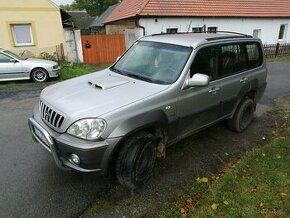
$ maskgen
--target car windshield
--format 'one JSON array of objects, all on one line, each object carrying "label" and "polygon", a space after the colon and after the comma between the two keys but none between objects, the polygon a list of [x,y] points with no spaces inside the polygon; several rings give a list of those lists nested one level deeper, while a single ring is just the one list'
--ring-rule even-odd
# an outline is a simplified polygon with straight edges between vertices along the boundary
[{"label": "car windshield", "polygon": [[6,50],[3,52],[10,56],[19,60],[25,60],[28,58],[21,57],[21,56],[14,53],[8,50]]},{"label": "car windshield", "polygon": [[181,73],[183,68],[189,57],[193,48],[181,46],[163,43],[143,41],[140,41],[135,43],[115,65],[110,68],[112,71],[131,77],[149,82],[160,84],[171,84],[176,81]]}]

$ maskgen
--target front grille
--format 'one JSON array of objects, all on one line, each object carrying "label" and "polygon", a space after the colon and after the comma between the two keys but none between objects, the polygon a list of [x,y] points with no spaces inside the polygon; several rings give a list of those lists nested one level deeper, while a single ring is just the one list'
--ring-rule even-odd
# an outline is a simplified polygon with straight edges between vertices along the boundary
[{"label": "front grille", "polygon": [[40,108],[41,118],[45,121],[52,126],[56,128],[60,128],[63,123],[64,119],[64,116],[61,115],[52,109],[41,101],[40,102]]}]

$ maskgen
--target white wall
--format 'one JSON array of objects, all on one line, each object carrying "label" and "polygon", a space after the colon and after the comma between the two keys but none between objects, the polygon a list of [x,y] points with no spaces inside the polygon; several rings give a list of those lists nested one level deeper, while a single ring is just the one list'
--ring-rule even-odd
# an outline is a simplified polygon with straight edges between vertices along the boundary
[{"label": "white wall", "polygon": [[[279,42],[283,43],[290,42],[290,19],[251,19],[247,18],[243,19],[239,18],[140,18],[140,25],[145,27],[146,35],[154,34],[163,32],[166,33],[166,28],[178,28],[178,32],[187,32],[189,28],[191,33],[192,27],[202,27],[204,24],[207,27],[212,27],[217,26],[219,31],[230,31],[253,35],[253,29],[261,29],[261,33],[260,37],[264,44],[271,44]],[[281,24],[288,24],[288,28],[286,30],[286,38],[283,40],[278,40],[278,36]]]},{"label": "white wall", "polygon": [[80,63],[83,62],[83,56],[81,39],[81,35],[80,30],[75,30],[74,33],[76,34],[73,34],[73,31],[68,29],[66,29],[65,31],[64,29],[65,40],[67,49],[67,53],[66,58],[67,56],[67,61],[72,62]]}]

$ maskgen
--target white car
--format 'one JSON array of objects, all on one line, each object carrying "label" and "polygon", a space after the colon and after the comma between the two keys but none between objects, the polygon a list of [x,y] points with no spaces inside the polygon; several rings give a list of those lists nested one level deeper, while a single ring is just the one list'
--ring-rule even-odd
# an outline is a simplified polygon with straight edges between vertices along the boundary
[{"label": "white car", "polygon": [[31,79],[37,82],[46,82],[49,78],[58,77],[60,73],[60,67],[57,62],[40,59],[36,59],[30,58],[26,59],[8,50],[0,49],[0,81],[23,80],[27,80]]}]

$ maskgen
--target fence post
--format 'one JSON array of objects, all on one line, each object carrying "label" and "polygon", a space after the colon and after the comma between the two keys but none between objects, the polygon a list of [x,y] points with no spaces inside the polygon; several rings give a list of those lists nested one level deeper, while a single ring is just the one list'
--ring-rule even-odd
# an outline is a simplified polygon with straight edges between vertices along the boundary
[{"label": "fence post", "polygon": [[279,49],[280,45],[281,44],[277,43],[275,53],[275,57],[277,57],[279,53]]}]

